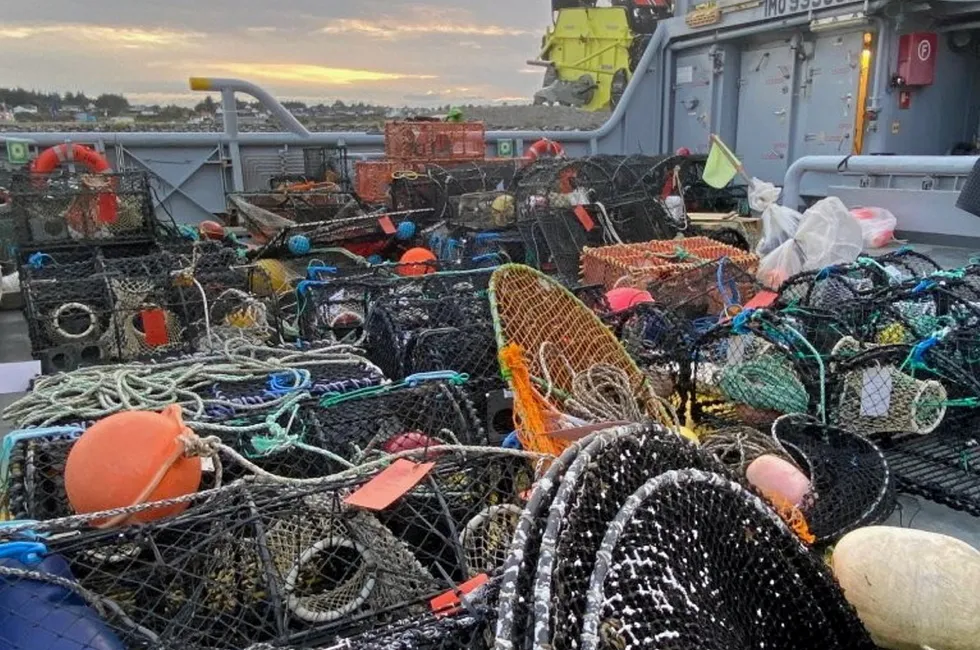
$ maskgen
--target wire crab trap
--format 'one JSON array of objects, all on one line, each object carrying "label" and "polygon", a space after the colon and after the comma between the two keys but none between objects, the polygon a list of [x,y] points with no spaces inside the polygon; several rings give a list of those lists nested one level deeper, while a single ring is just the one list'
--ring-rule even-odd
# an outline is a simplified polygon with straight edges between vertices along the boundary
[{"label": "wire crab trap", "polygon": [[34,357],[40,360],[45,373],[73,370],[82,366],[103,363],[113,356],[115,300],[105,280],[87,278],[36,280],[24,284],[25,312]]},{"label": "wire crab trap", "polygon": [[492,269],[439,271],[420,275],[402,276],[398,274],[399,265],[385,265],[377,267],[381,272],[375,275],[325,281],[304,281],[297,286],[297,323],[300,335],[304,340],[313,341],[323,340],[359,344],[363,339],[369,304],[386,297],[437,300],[455,296],[465,298],[483,293],[487,290]]},{"label": "wire crab trap", "polygon": [[703,181],[703,176],[707,159],[706,155],[687,156],[687,163],[682,167],[680,180],[686,205],[689,212],[716,213],[724,214],[735,213],[745,216],[750,215],[750,208],[748,202],[748,185],[729,185],[723,188],[713,188]]},{"label": "wire crab trap", "polygon": [[[4,439],[0,481],[4,502],[3,512],[12,519],[19,519],[43,521],[72,516],[74,513],[69,502],[65,486],[64,470],[69,453],[84,429],[76,426],[26,429],[9,433]],[[202,490],[214,487],[217,477],[212,467],[202,474]]]},{"label": "wire crab trap", "polygon": [[254,208],[253,212],[261,210],[299,224],[315,222],[329,221],[358,206],[350,191],[335,183],[325,182],[321,183],[300,183],[274,189],[270,192],[259,192],[241,193],[233,195],[241,201],[246,202]]},{"label": "wire crab trap", "polygon": [[21,172],[14,175],[10,187],[11,205],[10,216],[14,223],[18,245],[22,248],[41,246],[48,250],[85,244],[134,241],[152,241],[155,236],[156,223],[151,200],[147,175],[143,173],[72,173],[64,171],[56,174],[41,174]]},{"label": "wire crab trap", "polygon": [[406,366],[414,373],[430,373],[450,370],[468,377],[464,387],[483,423],[492,444],[498,444],[504,440],[489,435],[493,430],[508,433],[513,430],[512,418],[508,421],[493,422],[493,418],[507,418],[507,410],[497,415],[492,414],[489,395],[495,391],[504,389],[506,385],[501,376],[492,324],[489,320],[484,323],[465,324],[459,327],[446,327],[421,331],[414,335]]},{"label": "wire crab trap", "polygon": [[20,265],[19,271],[22,285],[33,281],[50,280],[75,280],[95,275],[99,270],[99,253],[97,247],[87,246],[83,246],[75,248],[57,251],[55,255],[39,252],[28,255],[26,263]]},{"label": "wire crab trap", "polygon": [[[483,325],[482,329],[487,333],[492,332],[489,305],[486,297],[468,296],[456,296],[434,299],[389,296],[377,300],[370,306],[365,326],[367,337],[366,341],[369,357],[378,364],[389,378],[397,380],[420,370],[412,367],[413,350],[418,344],[418,339],[429,332],[452,328]],[[475,338],[477,344],[492,343],[492,336]],[[434,370],[459,370],[454,362],[450,367],[434,368]],[[427,343],[430,348],[437,340],[430,339]]]},{"label": "wire crab trap", "polygon": [[714,458],[700,452],[696,446],[668,431],[652,426],[623,427],[599,434],[592,443],[583,449],[561,479],[561,484],[551,505],[539,552],[534,592],[537,603],[535,610],[535,647],[565,650],[577,647],[586,610],[586,596],[603,533],[630,496],[649,479],[669,470],[689,468],[720,472],[725,471]]},{"label": "wire crab trap", "polygon": [[[321,455],[337,470],[347,469],[375,455],[443,444],[486,445],[486,433],[463,387],[463,378],[452,373],[445,373],[442,379],[425,376],[409,377],[402,383],[368,388],[351,393],[321,399],[318,408],[307,409],[305,414],[311,426],[303,440],[311,446],[329,453]],[[280,441],[274,436],[262,443],[271,448]]]},{"label": "wire crab trap", "polygon": [[577,279],[579,258],[584,248],[626,241],[640,241],[657,238],[671,238],[687,224],[675,222],[660,196],[663,184],[657,185],[656,163],[644,173],[639,173],[628,163],[639,159],[610,156],[596,156],[573,161],[555,160],[537,161],[524,169],[515,180],[515,199],[518,224],[528,249],[534,252],[538,266],[542,268],[550,261],[572,284]]},{"label": "wire crab trap", "polygon": [[680,317],[693,322],[706,317],[720,320],[733,316],[761,290],[761,286],[752,275],[736,264],[723,257],[657,283],[652,283],[648,288],[658,304]]},{"label": "wire crab trap", "polygon": [[698,340],[693,355],[692,385],[689,389],[692,401],[691,414],[695,423],[708,428],[741,424],[766,429],[780,414],[822,412],[824,404],[825,361],[809,341],[786,320],[770,312],[749,310],[740,314],[729,323],[716,327]]},{"label": "wire crab trap", "polygon": [[[460,611],[447,614],[430,614],[396,623],[353,637],[345,638],[316,650],[404,650],[408,648],[415,650],[489,650],[492,646],[492,639],[487,640],[494,613],[492,605],[495,601],[495,582],[482,587],[477,591],[465,595]],[[307,648],[286,648],[285,650],[311,650]]]},{"label": "wire crab trap", "polygon": [[646,378],[612,333],[595,314],[556,281],[527,266],[508,264],[496,270],[491,278],[490,299],[502,370],[513,391],[518,435],[525,449],[555,454],[568,444],[552,435],[556,427],[565,429],[572,420],[580,422],[640,421],[649,419],[676,426],[676,413],[654,392]]},{"label": "wire crab trap", "polygon": [[[517,159],[498,159],[467,162],[427,163],[417,172],[406,172],[396,175],[391,185],[392,209],[397,210],[427,210],[432,221],[447,221],[452,226],[465,226],[479,230],[498,227],[507,223],[502,221],[505,215],[487,220],[469,210],[461,210],[466,196],[468,202],[475,201],[477,196],[489,194],[504,196],[514,178],[521,160]],[[511,210],[514,203],[510,200]]]},{"label": "wire crab trap", "polygon": [[840,428],[825,425],[805,415],[788,415],[780,418],[773,424],[772,437],[809,476],[811,487],[800,508],[816,544],[830,544],[854,529],[884,522],[896,507],[894,478],[882,451],[868,439]]},{"label": "wire crab trap", "polygon": [[[367,511],[350,509],[342,501],[344,494],[365,484],[364,478],[297,488],[238,484],[192,497],[190,508],[176,517],[142,526],[100,530],[88,529],[92,516],[28,525],[47,541],[31,556],[5,557],[0,568],[7,607],[41,589],[75,592],[83,605],[67,609],[62,598],[52,598],[44,612],[37,610],[27,646],[16,637],[5,645],[13,649],[44,648],[44,641],[74,627],[85,644],[101,638],[107,647],[247,648],[254,644],[309,645],[346,633],[352,633],[429,611],[429,599],[455,586],[448,578],[429,573],[404,543]],[[7,636],[18,632],[9,622],[20,613],[9,609],[0,613]],[[17,539],[9,528],[3,532],[6,540]]]},{"label": "wire crab trap", "polygon": [[6,519],[20,519],[43,520],[67,516],[72,514],[67,502],[63,473],[68,451],[83,431],[77,427],[61,427],[10,432],[4,437],[0,470],[0,488],[3,492],[3,513]]},{"label": "wire crab trap", "polygon": [[702,648],[775,647],[874,649],[875,645],[820,559],[808,552],[788,527],[759,498],[722,476],[695,470],[669,471],[649,480],[627,500],[606,530],[589,584],[583,630],[577,647],[587,650],[602,648],[697,647]]}]

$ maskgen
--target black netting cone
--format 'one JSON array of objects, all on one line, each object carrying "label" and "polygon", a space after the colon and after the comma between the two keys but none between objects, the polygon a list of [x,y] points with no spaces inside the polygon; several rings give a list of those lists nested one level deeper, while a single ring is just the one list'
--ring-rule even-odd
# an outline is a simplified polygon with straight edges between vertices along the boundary
[{"label": "black netting cone", "polygon": [[[695,445],[657,426],[633,426],[611,432],[597,440],[566,475],[562,486],[569,496],[556,499],[552,512],[563,509],[562,525],[558,532],[551,565],[550,600],[550,645],[556,650],[577,648],[586,602],[586,593],[594,562],[605,528],[631,494],[650,478],[670,469],[692,468],[721,473],[725,471],[713,457],[700,451]],[[542,600],[547,596],[541,588],[535,595]],[[541,568],[550,568],[546,562],[539,565],[539,579]]]},{"label": "black netting cone", "polygon": [[872,649],[876,648],[819,557],[812,555],[762,500],[722,476],[692,470],[671,471],[650,480],[631,496],[608,528],[598,554],[588,594],[588,605],[580,645],[583,649],[734,650],[745,648],[846,649]]},{"label": "black netting cone", "polygon": [[880,523],[889,517],[895,506],[894,482],[887,462],[881,450],[867,439],[839,428],[825,425],[803,415],[789,415],[778,419],[773,426],[773,437],[809,475],[811,480],[811,492],[802,508],[808,527],[818,543],[831,542],[858,527]]}]

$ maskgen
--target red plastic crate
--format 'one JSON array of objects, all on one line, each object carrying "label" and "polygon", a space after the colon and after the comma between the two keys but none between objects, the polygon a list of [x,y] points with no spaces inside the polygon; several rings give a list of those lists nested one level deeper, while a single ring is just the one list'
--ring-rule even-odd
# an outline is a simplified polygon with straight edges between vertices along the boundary
[{"label": "red plastic crate", "polygon": [[485,126],[483,122],[438,122],[416,121],[388,121],[385,126],[385,153],[388,158],[416,161],[443,160],[482,160],[486,157]]}]

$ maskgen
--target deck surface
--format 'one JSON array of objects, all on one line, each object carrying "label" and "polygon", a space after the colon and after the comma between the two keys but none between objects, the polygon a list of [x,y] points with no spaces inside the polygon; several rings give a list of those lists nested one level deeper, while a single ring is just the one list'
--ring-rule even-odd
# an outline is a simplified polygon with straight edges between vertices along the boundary
[{"label": "deck surface", "polygon": [[[969,543],[975,548],[980,549],[980,519],[948,508],[922,498],[905,495],[899,495],[899,507],[887,523],[888,525],[909,527],[946,534]],[[31,350],[26,323],[20,311],[0,311],[0,363],[31,360]],[[915,250],[930,256],[945,268],[957,268],[966,265],[975,251],[959,248],[916,245]],[[0,410],[17,399],[23,394],[0,394]],[[0,438],[10,430],[9,423],[0,420]]]}]

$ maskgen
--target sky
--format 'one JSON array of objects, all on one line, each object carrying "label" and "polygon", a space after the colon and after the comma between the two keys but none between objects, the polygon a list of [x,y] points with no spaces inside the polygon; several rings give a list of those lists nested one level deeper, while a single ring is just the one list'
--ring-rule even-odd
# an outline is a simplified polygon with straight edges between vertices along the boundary
[{"label": "sky", "polygon": [[192,105],[204,97],[188,89],[189,76],[235,77],[258,83],[278,97],[316,103],[322,101],[366,101],[396,106],[526,101],[541,84],[543,69],[526,66],[526,60],[536,57],[545,28],[550,22],[550,0],[204,0],[0,0],[0,86],[64,92],[123,93],[134,103]]}]

